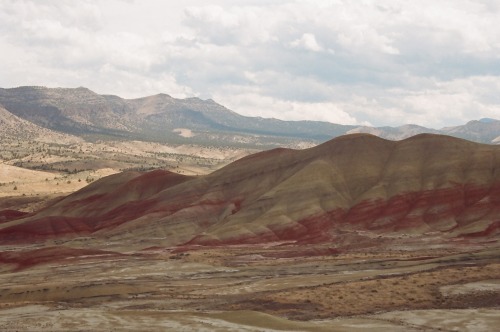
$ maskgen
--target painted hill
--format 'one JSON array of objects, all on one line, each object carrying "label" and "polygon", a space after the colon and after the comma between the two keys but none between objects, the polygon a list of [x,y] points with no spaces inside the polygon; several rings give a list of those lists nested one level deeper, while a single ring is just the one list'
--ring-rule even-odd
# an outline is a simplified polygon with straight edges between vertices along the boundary
[{"label": "painted hill", "polygon": [[424,239],[440,244],[462,241],[496,241],[500,232],[500,147],[480,144],[446,136],[423,134],[400,141],[390,141],[366,134],[354,134],[340,137],[306,150],[276,149],[245,157],[207,176],[190,177],[159,170],[147,173],[126,172],[104,178],[36,213],[3,222],[0,226],[0,243],[25,243],[82,237],[109,242],[124,241],[140,246],[218,245],[287,242],[303,244],[326,243],[339,247],[366,245],[379,245],[412,239]]}]

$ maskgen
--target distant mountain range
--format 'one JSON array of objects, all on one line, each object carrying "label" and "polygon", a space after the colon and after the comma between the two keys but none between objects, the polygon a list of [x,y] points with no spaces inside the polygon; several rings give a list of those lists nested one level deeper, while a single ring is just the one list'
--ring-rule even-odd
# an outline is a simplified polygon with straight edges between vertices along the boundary
[{"label": "distant mountain range", "polygon": [[302,143],[316,144],[344,134],[355,133],[369,133],[387,139],[398,140],[422,133],[444,134],[487,144],[500,144],[500,120],[484,119],[469,122],[463,126],[448,127],[437,130],[414,125],[405,125],[398,127],[373,127],[344,125],[315,121],[286,121],[256,117],[242,116],[211,100],[202,100],[198,98],[177,99],[165,94],[161,94],[137,99],[125,99],[111,95],[99,95],[86,88],[52,88],[28,86],[8,89],[0,89],[0,107],[18,118],[2,115],[2,128],[8,120],[20,123],[21,119],[32,123],[39,127],[66,134],[82,137],[88,140],[101,139],[130,139],[160,141],[175,143],[189,143],[209,145],[232,145],[262,147],[289,146],[298,146]]}]

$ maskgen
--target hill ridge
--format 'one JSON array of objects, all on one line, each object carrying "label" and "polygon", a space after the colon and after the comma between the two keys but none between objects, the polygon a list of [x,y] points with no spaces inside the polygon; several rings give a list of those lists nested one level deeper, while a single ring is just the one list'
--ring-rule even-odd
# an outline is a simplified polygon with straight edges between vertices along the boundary
[{"label": "hill ridge", "polygon": [[104,178],[33,215],[0,224],[0,239],[5,243],[11,241],[38,241],[53,238],[71,238],[80,236],[131,241],[144,241],[149,245],[208,245],[241,244],[293,241],[300,243],[348,243],[360,237],[369,242],[381,236],[389,242],[406,234],[444,244],[474,236],[480,241],[488,241],[499,232],[500,208],[500,147],[479,144],[445,136],[427,134],[396,142],[363,133],[334,139],[317,147],[304,150],[281,149],[262,152],[235,162],[211,174],[197,177],[187,177],[164,171],[145,173],[123,173]]}]

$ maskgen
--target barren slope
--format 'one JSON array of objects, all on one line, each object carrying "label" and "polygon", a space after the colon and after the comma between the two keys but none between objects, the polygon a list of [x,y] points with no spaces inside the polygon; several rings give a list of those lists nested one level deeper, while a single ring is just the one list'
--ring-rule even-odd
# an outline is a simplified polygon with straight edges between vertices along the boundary
[{"label": "barren slope", "polygon": [[337,247],[384,245],[388,243],[399,245],[404,237],[425,238],[432,242],[444,244],[456,241],[494,241],[500,225],[500,147],[483,145],[445,136],[423,134],[396,143],[365,134],[355,134],[341,137],[307,150],[277,149],[245,157],[207,176],[189,177],[163,171],[117,174],[96,182],[84,189],[31,216],[0,224],[0,243],[43,241],[52,238],[70,238],[88,236],[109,241],[126,239],[141,246],[205,245],[242,244],[289,241],[299,243],[330,243]]},{"label": "barren slope", "polygon": [[4,140],[14,138],[19,139],[36,140],[42,142],[65,142],[69,144],[83,141],[82,139],[74,136],[53,131],[39,126],[26,120],[20,118],[6,110],[1,104],[0,106],[0,139]]}]

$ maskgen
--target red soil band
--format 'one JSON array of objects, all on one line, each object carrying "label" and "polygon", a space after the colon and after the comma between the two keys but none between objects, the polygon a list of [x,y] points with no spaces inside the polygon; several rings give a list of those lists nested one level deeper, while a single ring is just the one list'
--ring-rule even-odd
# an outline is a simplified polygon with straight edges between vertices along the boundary
[{"label": "red soil band", "polygon": [[22,217],[24,217],[30,213],[14,210],[3,210],[1,211],[0,212],[0,224],[6,222],[21,218]]},{"label": "red soil band", "polygon": [[111,257],[122,255],[114,252],[91,249],[79,249],[63,247],[48,247],[40,249],[21,251],[12,251],[0,252],[0,263],[5,264],[12,264],[16,265],[15,271],[17,271],[29,268],[37,265],[58,262],[63,262],[69,259],[76,259],[91,258],[97,256],[101,256],[105,255]]}]

